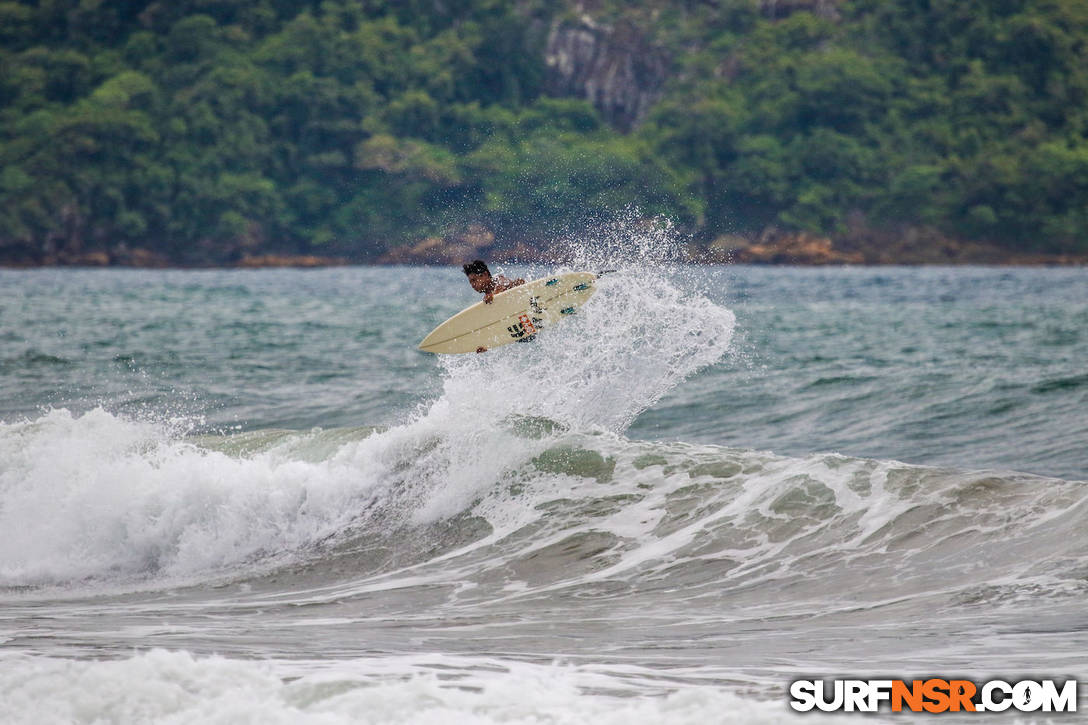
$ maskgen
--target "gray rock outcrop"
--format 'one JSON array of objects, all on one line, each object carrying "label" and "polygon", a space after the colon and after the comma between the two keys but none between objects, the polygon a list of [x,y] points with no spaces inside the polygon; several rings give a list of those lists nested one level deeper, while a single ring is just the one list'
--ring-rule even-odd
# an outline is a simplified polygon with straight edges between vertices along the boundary
[{"label": "gray rock outcrop", "polygon": [[578,21],[558,21],[552,26],[547,40],[545,60],[549,70],[547,89],[551,95],[579,97],[590,101],[610,124],[626,132],[635,126],[659,97],[669,70],[669,61],[665,52],[651,44],[639,30],[630,24],[622,23],[613,26],[597,23],[584,14]]}]

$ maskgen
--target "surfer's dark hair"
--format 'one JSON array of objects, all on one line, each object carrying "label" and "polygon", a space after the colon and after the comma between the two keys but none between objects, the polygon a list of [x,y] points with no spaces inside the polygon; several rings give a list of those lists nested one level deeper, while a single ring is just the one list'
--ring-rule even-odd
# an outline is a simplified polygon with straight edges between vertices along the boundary
[{"label": "surfer's dark hair", "polygon": [[479,274],[486,274],[490,275],[490,271],[484,261],[480,260],[476,260],[463,266],[463,270],[466,275]]}]

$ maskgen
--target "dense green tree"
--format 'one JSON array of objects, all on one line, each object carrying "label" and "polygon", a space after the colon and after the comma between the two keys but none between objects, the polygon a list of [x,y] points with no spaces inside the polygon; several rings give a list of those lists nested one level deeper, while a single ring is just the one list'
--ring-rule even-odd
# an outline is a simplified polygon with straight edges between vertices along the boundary
[{"label": "dense green tree", "polygon": [[1047,251],[1088,251],[1088,5],[1080,0],[854,0],[837,3],[768,3],[755,0],[600,0],[588,7],[600,23],[623,27],[659,48],[670,71],[653,107],[628,134],[609,126],[588,101],[549,97],[545,45],[550,29],[579,21],[575,5],[527,0],[118,0],[1,0],[0,5],[0,258],[39,259],[91,251],[146,247],[183,262],[226,262],[261,248],[374,257],[393,246],[478,221],[508,240],[541,240],[584,219],[636,206],[646,215],[665,214],[699,237],[777,227],[837,235],[860,218],[871,227],[925,224],[955,235]]}]

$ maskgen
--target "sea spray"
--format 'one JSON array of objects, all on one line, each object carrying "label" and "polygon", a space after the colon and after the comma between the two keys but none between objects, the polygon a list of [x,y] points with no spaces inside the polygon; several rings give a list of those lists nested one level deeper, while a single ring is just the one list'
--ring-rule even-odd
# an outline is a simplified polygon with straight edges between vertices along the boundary
[{"label": "sea spray", "polygon": [[0,530],[0,583],[8,585],[43,584],[109,578],[125,580],[159,576],[180,576],[237,565],[253,559],[275,558],[333,534],[350,522],[377,482],[335,456],[317,464],[280,458],[275,450],[240,459],[200,447],[156,423],[126,420],[98,408],[79,417],[58,409],[30,423],[0,424]]},{"label": "sea spray", "polygon": [[[261,432],[232,437],[188,437],[174,425],[151,420],[130,420],[97,408],[81,416],[57,409],[33,423],[0,424],[0,447],[10,452],[0,464],[0,521],[7,535],[0,547],[0,583],[30,585],[92,580],[143,581],[272,566],[313,556],[354,536],[382,537],[406,528],[426,526],[464,511],[494,487],[507,485],[567,431],[621,433],[637,415],[694,371],[721,358],[729,346],[734,320],[732,312],[688,291],[662,263],[675,259],[675,237],[665,230],[615,227],[575,248],[580,268],[616,270],[599,281],[600,291],[579,314],[540,334],[535,342],[468,356],[446,356],[439,361],[443,392],[405,422],[385,430],[359,429],[358,435]],[[268,440],[247,449],[255,434]],[[527,420],[539,433],[525,435]]]},{"label": "sea spray", "polygon": [[[385,268],[238,271],[56,270],[6,274],[0,293],[1,396],[0,455],[0,532],[18,531],[20,546],[1,547],[0,720],[320,721],[532,721],[777,722],[789,719],[788,686],[794,679],[858,675],[1053,676],[1084,680],[1088,489],[1084,483],[1084,270],[701,269],[660,263],[648,271],[686,294],[734,306],[769,374],[738,375],[733,351],[664,396],[622,433],[623,417],[602,409],[562,419],[563,405],[512,413],[502,400],[483,418],[441,360],[415,351],[413,342],[474,298],[459,269]],[[128,354],[166,383],[148,404],[168,419],[174,386],[215,402],[197,436],[125,414],[130,370],[112,360]],[[49,393],[62,384],[107,401],[102,410]],[[31,347],[72,364],[21,364]],[[457,364],[495,365],[490,353]],[[1057,479],[1013,473],[1009,468],[1053,473]],[[239,435],[206,435],[237,422]],[[73,411],[35,412],[45,402]],[[206,293],[230,284],[227,297]]]},{"label": "sea spray", "polygon": [[436,427],[442,431],[440,449],[447,459],[436,463],[444,480],[429,491],[426,504],[416,513],[419,521],[455,513],[502,477],[504,472],[516,470],[546,445],[510,434],[510,423],[528,417],[550,421],[562,430],[623,432],[640,413],[697,370],[720,360],[729,348],[735,322],[734,313],[685,288],[667,264],[678,259],[681,249],[673,231],[664,225],[637,226],[617,223],[600,228],[595,236],[568,243],[571,270],[610,271],[597,282],[598,291],[577,314],[544,331],[532,343],[506,346],[480,355],[442,356],[443,393],[412,425]]}]

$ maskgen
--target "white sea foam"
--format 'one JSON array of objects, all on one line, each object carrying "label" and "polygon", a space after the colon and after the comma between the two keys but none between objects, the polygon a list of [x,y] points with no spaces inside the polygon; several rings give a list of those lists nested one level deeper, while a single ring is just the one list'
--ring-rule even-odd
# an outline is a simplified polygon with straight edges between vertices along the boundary
[{"label": "white sea foam", "polygon": [[622,431],[637,414],[694,371],[719,359],[727,351],[734,323],[733,314],[698,295],[685,292],[647,258],[648,241],[632,256],[603,254],[579,264],[600,267],[612,261],[619,271],[600,280],[600,290],[579,315],[541,334],[535,343],[444,360],[444,392],[404,424],[364,438],[320,445],[325,457],[305,456],[306,434],[294,434],[253,454],[227,453],[233,447],[189,441],[168,424],[124,419],[99,408],[80,416],[58,408],[31,422],[0,424],[0,585],[67,583],[88,579],[139,579],[187,576],[250,564],[281,562],[314,545],[343,535],[375,501],[402,520],[423,525],[458,513],[546,448],[552,435],[534,438],[517,433],[516,419],[539,418],[555,429]]},{"label": "white sea foam", "polygon": [[[1076,627],[1088,592],[1088,486],[1004,472],[937,469],[833,454],[788,456],[703,445],[629,440],[623,432],[630,421],[693,371],[721,359],[732,339],[733,313],[705,300],[654,234],[604,233],[597,244],[573,244],[570,269],[616,268],[581,314],[543,333],[536,342],[438,362],[443,390],[389,430],[253,431],[237,436],[189,437],[179,426],[97,410],[80,415],[57,409],[31,422],[0,424],[0,722],[793,722],[783,693],[790,678],[850,674],[1078,674],[1086,646]],[[810,360],[832,346],[850,346],[851,315],[829,315],[834,325],[811,324],[810,307],[798,305],[766,329],[803,328],[806,334],[780,337],[799,362],[761,390],[782,385],[762,412],[738,417],[721,405],[745,380],[688,386],[672,402],[671,422],[640,434],[732,436],[740,425],[758,425],[774,450],[808,451],[822,439],[797,430],[829,424],[886,435],[888,392],[873,384],[874,404],[836,407],[842,393],[818,392],[794,407],[806,381],[815,385],[847,359],[836,355],[809,375]],[[944,403],[913,418],[920,426],[879,451],[933,440],[914,457],[966,465],[972,415],[944,418]],[[1041,390],[1066,402],[1035,407],[1035,416],[1074,409],[1081,378],[1071,376]],[[435,277],[413,271],[401,290],[381,290],[385,311]],[[275,313],[238,317],[231,325],[258,324],[291,311],[279,284],[252,293],[282,297]],[[994,446],[1039,417],[998,417]],[[107,658],[153,646],[173,647],[110,661],[46,659],[28,653]],[[268,380],[279,388],[309,362],[286,360]],[[1075,445],[1079,418],[1061,413],[1069,424],[1057,445]],[[853,339],[881,348],[889,321],[880,317],[879,332]],[[941,402],[940,388],[897,412]],[[314,387],[302,384],[286,398],[298,407]],[[213,374],[216,390],[247,376]],[[196,305],[209,320],[217,318],[215,301]],[[802,295],[812,287],[785,285],[778,294]],[[208,658],[214,652],[273,660]],[[333,340],[356,329],[346,324],[329,332]],[[1031,425],[1037,442],[1055,429]],[[958,447],[940,440],[951,433],[963,437]],[[1080,475],[1072,455],[1063,469]]]},{"label": "white sea foam", "polygon": [[445,371],[443,394],[417,422],[442,431],[443,484],[432,491],[428,505],[418,512],[417,520],[430,520],[462,509],[491,485],[502,471],[515,469],[538,453],[543,446],[511,436],[501,422],[536,416],[569,430],[623,432],[637,416],[692,373],[723,358],[729,348],[736,319],[732,312],[697,294],[687,293],[640,251],[630,259],[608,251],[578,261],[578,268],[600,268],[610,263],[617,271],[598,280],[598,292],[575,316],[539,334],[536,342],[503,347],[478,356],[448,356],[441,360]]},{"label": "white sea foam", "polygon": [[175,437],[161,425],[123,419],[99,409],[78,417],[65,410],[53,410],[34,422],[0,425],[0,576],[4,584],[36,584],[115,576],[123,578],[139,575],[184,575],[239,563],[258,556],[295,549],[335,533],[350,520],[374,487],[376,479],[336,456],[318,464],[282,459],[273,451],[245,459],[203,449]]},{"label": "white sea foam", "polygon": [[[632,419],[697,369],[720,360],[729,348],[735,320],[731,312],[686,289],[666,268],[672,251],[649,236],[618,252],[613,235],[596,244],[578,246],[577,268],[615,267],[580,314],[544,332],[531,344],[506,346],[483,355],[443,357],[443,391],[403,424],[381,432],[278,433],[249,453],[229,438],[211,442],[187,439],[168,424],[128,420],[99,409],[80,416],[56,409],[35,421],[0,426],[0,585],[69,584],[85,580],[157,583],[238,571],[245,577],[304,556],[323,556],[322,546],[356,536],[380,536],[401,527],[424,526],[469,511],[487,522],[493,533],[475,544],[481,548],[528,530],[533,536],[472,567],[432,566],[426,576],[456,584],[473,579],[471,567],[487,568],[561,547],[572,535],[607,536],[616,542],[594,570],[542,576],[551,583],[542,589],[507,580],[507,593],[528,592],[641,576],[664,577],[679,565],[717,567],[733,586],[785,579],[822,597],[874,592],[857,573],[894,567],[898,575],[878,595],[919,593],[923,584],[940,585],[927,573],[948,551],[958,557],[941,565],[969,571],[978,559],[1013,578],[1024,548],[1072,525],[1067,510],[1083,498],[1068,487],[1036,485],[1023,506],[1007,484],[980,485],[984,496],[964,497],[956,488],[976,485],[969,476],[831,455],[793,458],[696,446],[633,443],[621,435]],[[832,592],[819,591],[819,580],[808,575],[816,566],[843,575]],[[623,505],[602,505],[601,477],[608,479]],[[389,585],[386,581],[347,582],[355,592]],[[1038,525],[1064,515],[1047,530]],[[930,538],[916,536],[921,521]]]},{"label": "white sea foam", "polygon": [[[713,687],[680,686],[663,696],[611,696],[587,691],[621,683],[580,668],[513,663],[476,670],[468,680],[443,681],[434,675],[415,675],[407,679],[373,674],[375,663],[348,661],[322,665],[318,671],[288,681],[283,678],[300,666],[210,657],[195,657],[188,653],[157,650],[116,661],[79,661],[24,657],[0,657],[0,721],[10,724],[132,722],[171,724],[253,723],[427,725],[452,723],[524,725],[645,722],[666,725],[717,723],[769,724],[802,721],[785,703],[744,697]],[[820,722],[834,722],[838,719],[823,717]]]}]

